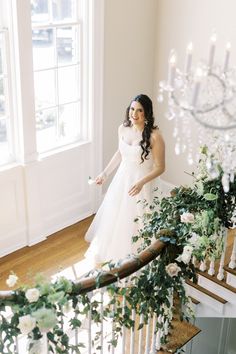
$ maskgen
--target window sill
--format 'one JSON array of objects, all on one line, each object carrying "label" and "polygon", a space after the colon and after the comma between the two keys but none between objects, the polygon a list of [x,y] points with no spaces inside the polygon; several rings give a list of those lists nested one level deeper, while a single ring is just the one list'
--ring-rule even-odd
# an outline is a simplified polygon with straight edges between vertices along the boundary
[{"label": "window sill", "polygon": [[72,150],[77,148],[83,146],[90,144],[91,144],[91,140],[85,140],[78,142],[69,144],[64,146],[61,146],[57,148],[55,148],[49,151],[40,153],[38,155],[38,161],[40,161],[54,155],[62,153],[66,151]]}]

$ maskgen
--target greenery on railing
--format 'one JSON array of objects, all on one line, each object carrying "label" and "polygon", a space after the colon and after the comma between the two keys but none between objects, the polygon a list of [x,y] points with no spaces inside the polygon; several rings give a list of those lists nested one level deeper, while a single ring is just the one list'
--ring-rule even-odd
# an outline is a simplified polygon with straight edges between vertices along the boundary
[{"label": "greenery on railing", "polygon": [[[119,280],[106,288],[109,295],[109,302],[104,306],[102,316],[100,310],[100,302],[96,299],[90,299],[88,294],[79,294],[78,285],[64,278],[59,279],[53,283],[48,282],[41,278],[37,278],[33,287],[23,286],[13,292],[11,297],[6,300],[0,300],[0,350],[2,354],[11,353],[10,349],[14,344],[14,337],[21,334],[27,335],[29,340],[29,353],[33,354],[42,353],[40,345],[41,338],[46,335],[49,341],[49,352],[56,353],[80,353],[80,349],[83,344],[71,344],[64,324],[68,319],[68,309],[72,310],[73,314],[69,319],[68,326],[72,329],[80,328],[83,323],[83,319],[90,310],[93,321],[98,323],[102,320],[101,316],[106,319],[113,319],[114,337],[107,345],[116,345],[123,325],[130,328],[135,324],[132,318],[132,309],[135,309],[137,315],[143,315],[143,323],[140,328],[147,322],[149,315],[156,314],[158,319],[157,328],[161,329],[163,334],[162,341],[166,341],[166,334],[165,330],[172,318],[174,305],[172,299],[179,298],[183,317],[190,318],[193,314],[190,300],[187,296],[185,290],[185,279],[196,279],[194,267],[191,260],[193,256],[200,261],[207,257],[212,260],[220,257],[223,247],[224,230],[232,225],[235,210],[236,180],[231,182],[229,192],[225,194],[221,182],[221,170],[219,165],[217,178],[211,180],[206,169],[207,150],[203,149],[197,177],[193,174],[194,182],[192,187],[179,187],[172,190],[171,196],[160,198],[156,197],[142,220],[143,226],[138,235],[134,236],[134,241],[142,241],[143,250],[156,239],[163,241],[166,245],[156,259],[133,275],[128,278],[128,282]],[[117,268],[117,264],[109,263],[95,273],[97,277],[97,288],[102,282],[105,273]],[[15,286],[17,275],[11,274],[7,281],[9,286]],[[4,312],[7,306],[10,306],[13,314],[9,316]],[[125,296],[126,302],[124,309],[121,296]]]}]

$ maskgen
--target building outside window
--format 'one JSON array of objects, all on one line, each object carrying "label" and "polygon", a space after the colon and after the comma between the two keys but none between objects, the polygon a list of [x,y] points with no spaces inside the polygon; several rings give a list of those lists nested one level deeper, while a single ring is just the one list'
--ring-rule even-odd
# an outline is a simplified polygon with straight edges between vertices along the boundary
[{"label": "building outside window", "polygon": [[32,0],[31,5],[32,35],[34,75],[35,99],[37,142],[38,152],[44,152],[59,146],[78,141],[81,137],[81,81],[82,77],[81,66],[81,53],[82,49],[81,24],[79,9],[79,1],[73,0],[60,0],[56,1],[48,0]]}]

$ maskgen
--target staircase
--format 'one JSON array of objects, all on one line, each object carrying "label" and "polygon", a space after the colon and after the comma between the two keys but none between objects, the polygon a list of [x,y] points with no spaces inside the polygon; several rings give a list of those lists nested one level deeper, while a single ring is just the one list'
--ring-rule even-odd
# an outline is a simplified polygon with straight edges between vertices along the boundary
[{"label": "staircase", "polygon": [[236,317],[236,266],[235,262],[236,242],[236,229],[232,230],[228,230],[227,241],[224,254],[222,256],[221,260],[212,265],[210,261],[206,261],[195,265],[197,269],[197,284],[195,284],[190,280],[186,282],[186,286],[188,293],[194,300],[194,305],[197,317]]},{"label": "staircase", "polygon": [[[228,230],[225,249],[220,260],[214,264],[212,261],[206,260],[199,264],[195,264],[197,269],[198,279],[197,285],[190,280],[186,281],[186,286],[188,293],[191,297],[196,313],[196,317],[236,317],[236,266],[235,262],[236,258],[236,242],[235,240],[236,230]],[[157,350],[155,345],[158,340],[153,332],[153,323],[159,319],[151,318],[149,325],[145,326],[142,332],[138,331],[127,330],[126,337],[126,342],[120,350],[112,348],[110,353],[125,354],[159,354],[176,353],[201,331],[192,324],[180,320],[179,315],[175,313],[168,329],[168,335],[166,344],[161,345],[161,349]],[[129,262],[129,266],[125,265],[119,270],[121,278],[128,276],[139,268],[136,264]],[[18,353],[27,354],[23,338],[16,339],[15,345],[18,349],[13,351],[9,351],[8,354]],[[82,281],[85,292],[91,292],[95,287],[94,279],[90,278]],[[150,252],[145,252],[142,263],[142,267],[154,258],[154,254],[150,259]],[[111,272],[108,272],[106,280],[102,281],[102,286],[105,286],[116,278],[111,279]],[[76,343],[76,336],[80,335],[80,330],[75,330],[76,334],[73,337]],[[88,348],[80,352],[84,354],[91,353]],[[5,292],[0,293],[0,300],[6,296]],[[102,351],[96,351],[96,353],[106,353],[105,347]],[[157,253],[161,250],[160,246],[157,242]],[[48,354],[47,349],[39,354]],[[85,326],[82,330],[88,330],[85,320]],[[82,291],[78,285],[78,287],[78,294]],[[48,344],[45,337],[45,349]],[[135,317],[139,324],[140,319]],[[21,341],[23,344],[23,349],[21,349]]]},{"label": "staircase", "polygon": [[[130,302],[126,298],[126,293],[121,293],[119,299],[122,306],[121,310],[130,309],[135,326],[133,327],[122,325],[118,339],[118,344],[116,347],[108,346],[107,341],[114,339],[114,323],[113,318],[114,314],[112,306],[108,317],[103,318],[104,310],[107,303],[114,299],[114,295],[107,293],[107,286],[116,282],[125,280],[121,289],[132,281],[133,274],[143,267],[149,267],[151,262],[159,255],[164,246],[163,242],[157,241],[141,253],[138,258],[134,258],[128,259],[117,268],[102,273],[98,286],[98,278],[97,273],[79,280],[68,294],[72,295],[74,300],[79,296],[81,300],[76,307],[68,312],[59,314],[58,331],[62,330],[68,336],[69,342],[74,347],[68,350],[58,351],[61,353],[71,354],[77,352],[79,342],[83,342],[87,345],[79,351],[82,354],[109,354],[158,354],[177,353],[183,346],[200,332],[198,328],[192,324],[187,322],[181,321],[179,315],[179,307],[171,294],[169,300],[171,305],[175,310],[172,318],[168,321],[161,315],[158,316],[153,313],[149,314],[147,324],[144,323],[142,316],[138,316],[133,308],[129,306]],[[8,354],[24,354],[29,353],[26,335],[15,332],[7,342],[1,342],[7,332],[3,331],[0,331],[0,341],[1,353]],[[1,314],[3,321],[10,319],[12,315],[10,304],[15,304],[15,295],[14,291],[0,291],[0,305],[4,303],[8,305],[5,310],[1,307],[0,318],[0,326],[1,324]],[[52,352],[49,349],[51,345],[54,349],[54,353],[58,352],[54,344],[44,332],[43,336],[40,340],[41,344],[40,354],[48,354]],[[94,305],[98,306],[98,310],[101,315],[102,320],[98,322],[94,316]],[[156,330],[156,323],[164,324],[163,329]],[[166,344],[161,343],[165,336],[168,335]],[[140,330],[136,330],[141,324],[145,325]],[[62,343],[58,341],[60,349],[63,349]],[[70,320],[73,320],[74,326],[70,326]],[[84,306],[88,310],[84,313]],[[142,306],[141,302],[138,306]]]}]

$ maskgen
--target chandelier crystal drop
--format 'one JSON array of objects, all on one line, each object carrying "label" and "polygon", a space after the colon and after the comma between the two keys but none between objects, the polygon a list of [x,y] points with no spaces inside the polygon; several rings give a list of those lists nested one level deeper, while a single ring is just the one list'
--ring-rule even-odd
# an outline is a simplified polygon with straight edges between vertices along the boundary
[{"label": "chandelier crystal drop", "polygon": [[210,47],[208,61],[201,61],[195,69],[192,65],[193,46],[191,42],[187,48],[185,65],[182,71],[177,66],[177,56],[174,50],[170,51],[169,64],[168,80],[159,82],[159,91],[157,99],[159,103],[163,102],[166,95],[167,95],[168,108],[165,117],[174,122],[173,135],[176,141],[175,148],[175,154],[187,153],[187,158],[190,165],[198,161],[200,152],[196,152],[194,147],[207,145],[209,158],[207,165],[208,171],[211,177],[215,178],[219,176],[219,164],[223,170],[222,183],[225,192],[229,191],[230,182],[233,182],[236,170],[236,68],[230,68],[229,64],[231,44],[227,43],[225,51],[225,57],[223,65],[214,64],[214,57],[216,45],[216,35],[213,34],[210,41]]}]

